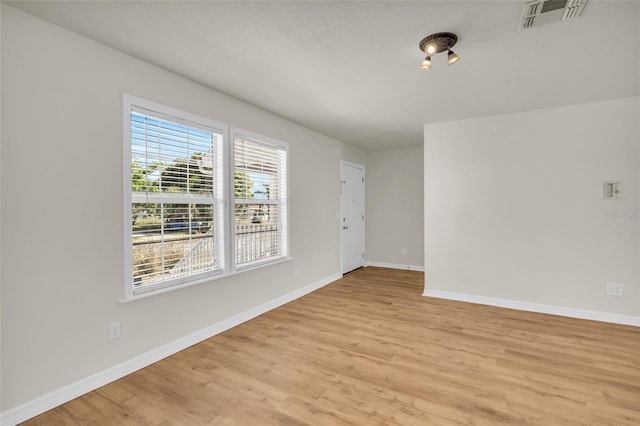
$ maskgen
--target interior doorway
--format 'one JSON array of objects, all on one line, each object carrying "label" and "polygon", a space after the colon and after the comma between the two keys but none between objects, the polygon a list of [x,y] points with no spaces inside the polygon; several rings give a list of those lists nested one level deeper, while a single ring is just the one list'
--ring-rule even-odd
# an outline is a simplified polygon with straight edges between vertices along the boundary
[{"label": "interior doorway", "polygon": [[343,275],[364,266],[365,248],[364,228],[365,222],[365,206],[364,199],[365,189],[364,166],[352,163],[341,161],[341,268]]}]

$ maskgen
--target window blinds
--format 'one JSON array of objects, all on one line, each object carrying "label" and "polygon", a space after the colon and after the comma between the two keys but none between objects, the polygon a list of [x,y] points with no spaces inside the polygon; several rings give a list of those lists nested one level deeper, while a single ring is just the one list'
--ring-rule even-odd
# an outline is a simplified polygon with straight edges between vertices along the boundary
[{"label": "window blinds", "polygon": [[270,143],[240,134],[235,134],[233,140],[235,216],[235,261],[238,268],[256,263],[280,258],[288,255],[287,220],[287,147],[283,145]]},{"label": "window blinds", "polygon": [[143,291],[148,287],[156,288],[167,282],[174,283],[181,278],[218,271],[223,265],[222,234],[222,204],[223,198],[222,161],[223,131],[133,106],[130,113],[131,135],[132,244],[134,293]]}]

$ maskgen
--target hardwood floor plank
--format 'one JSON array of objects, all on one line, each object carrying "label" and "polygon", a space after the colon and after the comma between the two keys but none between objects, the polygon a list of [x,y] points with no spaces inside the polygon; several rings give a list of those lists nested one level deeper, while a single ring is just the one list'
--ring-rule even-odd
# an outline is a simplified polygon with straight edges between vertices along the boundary
[{"label": "hardwood floor plank", "polygon": [[424,273],[369,267],[357,271],[332,284],[41,415],[24,423],[30,425],[389,425],[640,425],[640,328],[422,297]]}]

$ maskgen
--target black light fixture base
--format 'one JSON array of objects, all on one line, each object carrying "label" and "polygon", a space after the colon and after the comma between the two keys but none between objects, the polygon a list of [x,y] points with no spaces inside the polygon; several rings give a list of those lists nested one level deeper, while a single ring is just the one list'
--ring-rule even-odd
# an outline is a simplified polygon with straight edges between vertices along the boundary
[{"label": "black light fixture base", "polygon": [[420,42],[419,47],[421,51],[427,53],[425,50],[429,44],[434,43],[437,47],[437,51],[431,54],[431,56],[440,53],[449,49],[455,45],[458,39],[456,35],[452,33],[448,32],[441,32],[430,35],[426,37]]}]

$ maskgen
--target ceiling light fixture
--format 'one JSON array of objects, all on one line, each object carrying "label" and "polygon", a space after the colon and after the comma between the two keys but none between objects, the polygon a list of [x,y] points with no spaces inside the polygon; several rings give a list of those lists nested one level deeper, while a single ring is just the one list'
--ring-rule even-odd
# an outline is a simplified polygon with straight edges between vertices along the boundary
[{"label": "ceiling light fixture", "polygon": [[420,50],[426,54],[426,57],[419,68],[424,69],[431,69],[431,61],[432,57],[441,52],[448,51],[448,64],[451,65],[459,60],[459,57],[450,49],[457,43],[457,37],[455,34],[446,32],[432,34],[426,37],[420,42],[419,46]]},{"label": "ceiling light fixture", "polygon": [[448,52],[448,65],[451,65],[459,60],[459,59],[458,55],[453,52],[453,51],[449,49]]}]

